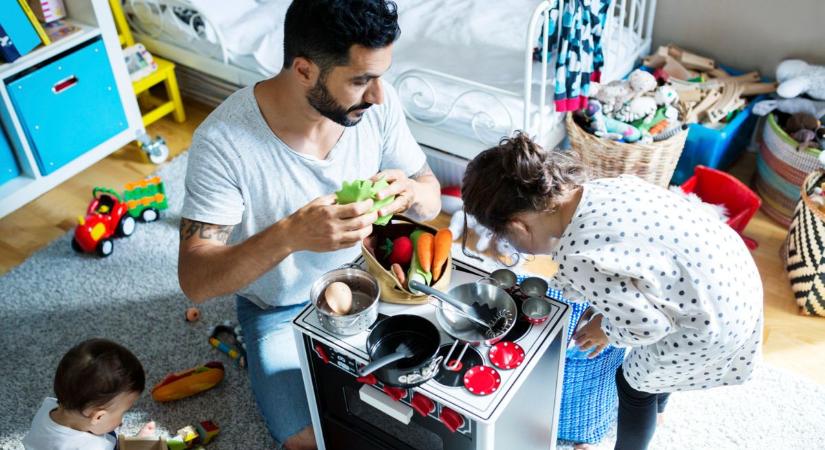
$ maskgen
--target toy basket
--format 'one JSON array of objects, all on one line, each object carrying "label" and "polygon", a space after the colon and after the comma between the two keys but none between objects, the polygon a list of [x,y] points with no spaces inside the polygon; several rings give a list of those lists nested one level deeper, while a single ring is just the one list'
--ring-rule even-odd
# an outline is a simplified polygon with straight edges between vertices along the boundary
[{"label": "toy basket", "polygon": [[[600,355],[593,359],[565,358],[565,365],[559,418],[558,439],[578,443],[596,443],[602,440],[616,419],[618,399],[615,381],[616,370],[621,365],[624,358],[624,349],[608,346]],[[551,298],[570,305],[572,310],[570,322],[566,331],[568,343],[572,336],[577,322],[589,305],[585,303],[574,303],[562,297],[561,291],[549,289],[547,295]],[[519,284],[526,277],[518,276]]]},{"label": "toy basket", "polygon": [[807,175],[819,167],[818,158],[820,151],[812,148],[798,150],[799,143],[789,136],[778,123],[774,114],[769,114],[762,131],[757,160],[757,168],[754,183],[757,192],[764,200],[762,208],[765,213],[774,220],[785,226],[790,224],[797,203],[800,198],[799,190]]},{"label": "toy basket", "polygon": [[726,223],[739,234],[751,250],[757,247],[757,242],[742,235],[746,226],[761,206],[761,199],[743,183],[728,173],[702,166],[696,166],[693,175],[680,186],[685,193],[695,193],[703,202],[723,205],[727,210],[729,218]]},{"label": "toy basket", "polygon": [[825,316],[825,256],[822,251],[822,243],[825,238],[825,213],[821,212],[809,197],[815,187],[821,185],[825,179],[825,171],[819,170],[810,174],[805,180],[800,193],[801,199],[798,203],[790,226],[788,235],[782,249],[781,254],[785,264],[788,277],[797,303],[804,314]]},{"label": "toy basket", "polygon": [[688,133],[687,129],[670,138],[662,141],[647,144],[639,143],[624,143],[598,137],[583,129],[574,119],[572,114],[568,114],[566,118],[566,125],[571,147],[578,156],[593,178],[601,178],[616,177],[623,174],[632,174],[659,186],[666,187],[671,179],[683,149]]}]

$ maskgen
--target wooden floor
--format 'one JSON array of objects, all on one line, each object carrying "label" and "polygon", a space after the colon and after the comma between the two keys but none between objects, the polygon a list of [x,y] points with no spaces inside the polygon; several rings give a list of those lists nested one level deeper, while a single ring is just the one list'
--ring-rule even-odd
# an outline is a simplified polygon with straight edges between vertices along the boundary
[{"label": "wooden floor", "polygon": [[[77,216],[84,212],[94,186],[121,186],[126,182],[142,178],[155,170],[155,166],[141,161],[137,149],[130,145],[108,157],[22,208],[0,220],[0,275],[19,264],[35,251],[74,227]],[[825,386],[825,318],[800,316],[795,304],[779,256],[779,249],[787,231],[760,213],[749,224],[745,234],[759,241],[759,248],[753,253],[765,287],[765,358],[770,364],[804,376]],[[150,135],[162,135],[167,141],[174,157],[188,147],[193,131],[209,112],[210,108],[190,102],[187,106],[188,121],[178,125],[170,119],[163,119],[149,128]],[[734,167],[734,173],[747,180],[754,168],[753,157],[747,156]],[[543,271],[551,270],[546,260],[533,263]]]}]

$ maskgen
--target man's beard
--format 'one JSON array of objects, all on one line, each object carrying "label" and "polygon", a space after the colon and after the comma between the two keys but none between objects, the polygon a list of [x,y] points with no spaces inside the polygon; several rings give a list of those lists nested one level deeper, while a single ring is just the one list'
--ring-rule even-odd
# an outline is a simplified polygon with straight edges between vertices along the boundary
[{"label": "man's beard", "polygon": [[363,103],[347,109],[339,105],[320,78],[314,87],[308,92],[307,97],[309,104],[325,117],[343,126],[348,127],[354,126],[361,121],[362,115],[355,119],[351,119],[348,114],[357,110],[365,110],[373,105],[367,103]]}]

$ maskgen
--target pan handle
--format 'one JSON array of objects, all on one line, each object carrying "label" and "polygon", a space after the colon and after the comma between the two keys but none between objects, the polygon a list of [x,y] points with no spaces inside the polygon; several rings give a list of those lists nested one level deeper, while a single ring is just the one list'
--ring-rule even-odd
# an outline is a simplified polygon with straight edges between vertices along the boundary
[{"label": "pan handle", "polygon": [[[459,363],[465,354],[469,346],[469,342],[465,343],[464,347],[457,358],[454,360],[451,357],[460,341],[456,340],[451,347],[450,351],[448,353],[444,358],[442,367],[447,370],[454,371],[456,370],[455,366]],[[456,361],[456,364],[450,364],[451,360],[452,361]]]},{"label": "pan handle", "polygon": [[372,361],[358,371],[358,375],[363,377],[368,375],[381,368],[392,363],[402,359],[407,358],[409,353],[405,352],[396,352],[384,356],[376,360]]}]

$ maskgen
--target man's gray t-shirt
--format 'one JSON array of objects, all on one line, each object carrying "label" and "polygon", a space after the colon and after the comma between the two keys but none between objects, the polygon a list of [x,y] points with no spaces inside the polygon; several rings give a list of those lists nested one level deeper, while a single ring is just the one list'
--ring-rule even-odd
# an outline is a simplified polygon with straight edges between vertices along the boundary
[{"label": "man's gray t-shirt", "polygon": [[[370,107],[356,126],[347,127],[325,161],[295,152],[275,135],[266,123],[257,104],[252,86],[239,90],[222,103],[195,131],[189,153],[182,217],[195,221],[223,225],[236,225],[229,243],[241,242],[290,215],[316,198],[339,190],[344,181],[370,178],[381,170],[399,169],[409,176],[419,171],[425,165],[426,157],[409,130],[397,94],[388,83],[384,83],[384,103]],[[359,246],[328,253],[300,252],[293,253],[250,285],[237,293],[263,307],[297,304],[309,300],[309,290],[313,282],[324,273],[354,260],[360,254]]]}]

